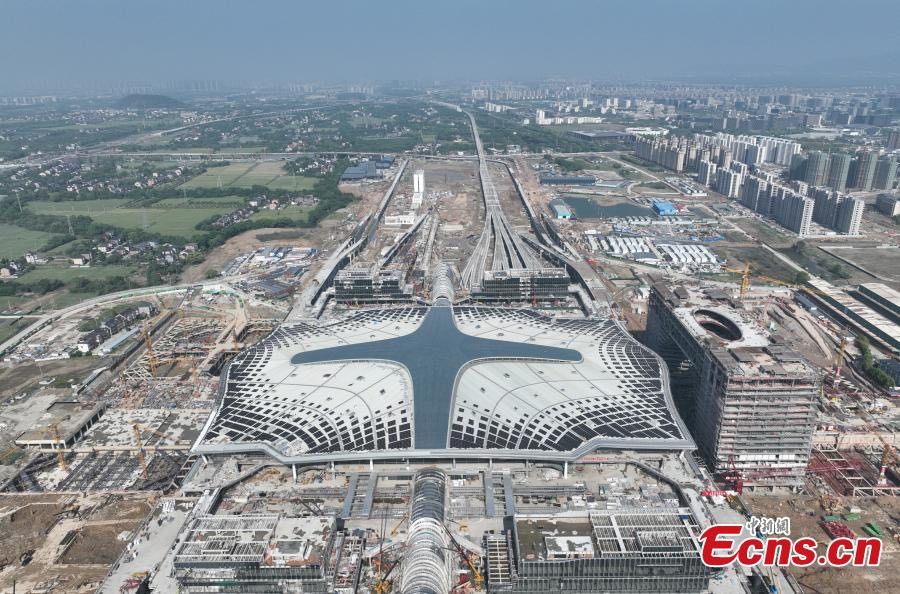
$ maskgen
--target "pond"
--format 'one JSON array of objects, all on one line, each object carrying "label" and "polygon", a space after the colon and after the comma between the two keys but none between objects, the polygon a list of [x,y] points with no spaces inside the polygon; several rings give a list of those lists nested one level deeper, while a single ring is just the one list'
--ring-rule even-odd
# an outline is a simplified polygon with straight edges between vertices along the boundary
[{"label": "pond", "polygon": [[571,208],[576,218],[583,219],[617,218],[632,217],[652,217],[656,216],[654,211],[650,208],[641,206],[630,202],[621,202],[609,205],[601,205],[591,199],[567,195],[562,198]]}]

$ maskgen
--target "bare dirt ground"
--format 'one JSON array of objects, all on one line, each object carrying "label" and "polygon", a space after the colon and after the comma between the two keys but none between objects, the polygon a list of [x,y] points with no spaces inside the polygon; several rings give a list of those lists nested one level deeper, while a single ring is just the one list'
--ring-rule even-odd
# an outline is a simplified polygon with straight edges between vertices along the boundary
[{"label": "bare dirt ground", "polygon": [[42,378],[51,378],[64,379],[70,376],[80,379],[89,372],[107,364],[109,359],[101,357],[76,357],[78,358],[63,359],[41,362],[40,366],[35,362],[20,363],[0,366],[0,402],[12,396],[36,388]]},{"label": "bare dirt ground", "polygon": [[[341,184],[340,190],[358,196],[358,200],[325,219],[316,228],[298,228],[284,229],[280,228],[254,229],[233,237],[220,246],[212,250],[203,263],[187,267],[180,278],[183,283],[197,282],[206,278],[207,270],[219,271],[231,260],[239,255],[265,246],[288,245],[307,247],[315,247],[321,250],[330,250],[342,241],[360,218],[375,211],[391,180],[386,180],[375,183],[365,184]],[[275,236],[269,240],[266,236]]]},{"label": "bare dirt ground", "polygon": [[59,564],[66,565],[102,565],[107,566],[114,563],[124,548],[126,541],[119,539],[119,535],[131,534],[129,530],[123,530],[123,522],[117,522],[110,524],[86,526],[79,531],[72,544],[58,560]]},{"label": "bare dirt ground", "polygon": [[895,287],[900,286],[900,248],[894,247],[841,247],[823,246],[823,250],[835,256],[842,258],[855,264],[870,272],[876,278],[864,278],[865,283],[878,281],[888,283]]},{"label": "bare dirt ground", "polygon": [[513,170],[523,187],[526,197],[532,208],[537,213],[546,212],[550,200],[552,196],[553,192],[539,184],[537,175],[531,167],[531,163],[523,157],[516,157]]},{"label": "bare dirt ground", "polygon": [[477,168],[474,163],[458,162],[428,162],[423,165],[426,178],[425,182],[427,191],[440,193],[435,203],[440,223],[436,237],[435,250],[441,260],[462,269],[470,256],[475,243],[482,230],[484,217],[483,201],[477,177]]},{"label": "bare dirt ground", "polygon": [[[890,533],[891,528],[897,529],[900,518],[900,498],[890,497],[873,498],[843,498],[844,506],[857,506],[863,510],[861,519],[845,522],[858,536],[866,536],[862,529],[863,524],[874,521],[884,530],[882,559],[879,567],[856,568],[852,567],[836,568],[825,568],[815,565],[808,568],[791,567],[791,572],[809,592],[827,594],[873,594],[897,590],[888,584],[900,584],[900,546]],[[813,537],[820,543],[819,552],[824,552],[824,544],[831,540],[821,526],[820,521],[825,512],[814,496],[745,495],[744,499],[749,502],[756,514],[771,517],[791,517],[791,537],[795,539],[805,536]]]},{"label": "bare dirt ground", "polygon": [[[41,582],[48,586],[40,591],[59,593],[93,592],[126,545],[125,537],[132,533],[151,509],[155,496],[151,494],[132,494],[124,498],[99,495],[84,497],[67,495],[19,494],[2,494],[0,498],[0,562],[0,592],[10,591],[15,580],[18,592],[34,591]],[[68,549],[61,545],[64,540],[72,539]]]},{"label": "bare dirt ground", "polygon": [[[231,238],[224,244],[212,250],[204,262],[184,268],[181,278],[181,282],[188,283],[204,280],[207,271],[212,270],[219,271],[230,261],[241,254],[267,246],[271,247],[287,245],[324,248],[329,235],[329,230],[333,228],[338,224],[338,220],[330,218],[322,222],[318,228],[300,228],[288,229],[276,228],[254,229]],[[270,235],[280,236],[281,238],[266,239]]]}]

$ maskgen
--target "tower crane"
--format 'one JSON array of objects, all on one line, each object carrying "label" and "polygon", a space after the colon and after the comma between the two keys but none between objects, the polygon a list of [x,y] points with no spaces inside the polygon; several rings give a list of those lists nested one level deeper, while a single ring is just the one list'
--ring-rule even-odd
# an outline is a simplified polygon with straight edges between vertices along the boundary
[{"label": "tower crane", "polygon": [[148,366],[151,376],[155,376],[156,375],[158,363],[153,349],[152,340],[148,326],[145,326],[142,331],[147,354]]},{"label": "tower crane", "polygon": [[838,352],[836,353],[835,360],[835,371],[834,375],[833,388],[837,388],[840,378],[844,360],[845,354],[848,344],[846,332],[842,332],[841,339]]},{"label": "tower crane", "polygon": [[466,564],[471,574],[476,590],[482,590],[484,586],[484,577],[478,568],[474,564],[468,555],[454,537],[448,527],[444,524],[444,528],[448,536],[456,551]]},{"label": "tower crane", "polygon": [[133,423],[132,427],[135,443],[137,449],[136,454],[141,471],[141,476],[146,479],[147,477],[147,467],[145,453],[143,447],[143,442],[141,429],[138,423]]},{"label": "tower crane", "polygon": [[67,464],[65,458],[64,444],[61,440],[57,422],[49,426],[53,439],[54,448],[56,451],[57,460],[59,469],[65,471],[67,468]]},{"label": "tower crane", "polygon": [[742,269],[737,269],[725,268],[725,272],[740,273],[741,275],[741,281],[739,297],[741,301],[743,301],[748,292],[750,283],[750,266],[747,262]]},{"label": "tower crane", "polygon": [[882,445],[883,451],[880,466],[880,470],[878,484],[880,486],[884,486],[887,484],[886,471],[888,463],[892,458],[895,462],[900,463],[900,456],[898,456],[893,447],[885,440],[877,429],[871,426],[867,426],[868,431],[876,436]]}]

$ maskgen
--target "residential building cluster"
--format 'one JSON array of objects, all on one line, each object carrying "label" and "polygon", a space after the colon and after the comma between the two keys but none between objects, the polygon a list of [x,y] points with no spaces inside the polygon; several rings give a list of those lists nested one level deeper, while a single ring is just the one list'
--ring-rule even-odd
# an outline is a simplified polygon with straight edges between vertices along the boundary
[{"label": "residential building cluster", "polygon": [[83,334],[77,345],[78,352],[87,353],[92,351],[105,341],[121,331],[130,327],[140,320],[146,319],[158,313],[158,309],[152,305],[140,305],[120,312],[102,321],[97,328]]},{"label": "residential building cluster", "polygon": [[546,111],[538,108],[535,113],[535,124],[540,126],[557,125],[590,124],[598,124],[603,122],[605,118],[596,116],[566,115],[547,116]]},{"label": "residential building cluster", "polygon": [[[696,171],[698,183],[711,187],[724,196],[741,200],[742,204],[801,236],[813,235],[813,222],[842,234],[860,235],[864,202],[843,192],[848,188],[867,190],[874,188],[891,189],[896,177],[897,160],[891,155],[880,157],[872,151],[864,151],[854,158],[847,154],[831,155],[815,151],[808,154],[801,153],[801,144],[789,140],[764,136],[740,136],[719,133],[714,135],[695,134],[693,138],[677,137],[662,139],[637,138],[635,148],[637,156],[677,172]],[[792,186],[784,185],[776,174],[764,167],[765,163],[789,167],[789,176],[793,181]]]},{"label": "residential building cluster", "polygon": [[813,234],[812,227],[813,222],[842,234],[851,235],[860,235],[863,211],[865,204],[862,200],[823,186],[810,186],[791,188],[780,183],[774,174],[757,172],[759,174],[747,176],[740,193],[740,202],[748,208],[766,217],[773,219],[782,226],[796,233],[801,237]]},{"label": "residential building cluster", "polygon": [[126,194],[132,191],[153,188],[161,184],[175,182],[196,172],[186,167],[161,168],[157,171],[149,172],[128,171],[120,165],[113,167],[98,166],[94,163],[71,160],[56,160],[39,167],[23,167],[15,171],[8,177],[6,191],[33,191],[64,192],[78,195],[82,193],[104,192],[111,194]]},{"label": "residential building cluster", "polygon": [[800,152],[801,144],[783,139],[764,136],[748,136],[719,133],[715,135],[695,134],[693,138],[678,136],[666,138],[647,138],[637,135],[635,143],[635,154],[641,158],[677,172],[700,170],[700,164],[703,160],[718,163],[727,168],[731,161],[737,161],[753,166],[769,163],[786,166],[790,164],[793,155]]},{"label": "residential building cluster", "polygon": [[893,193],[882,193],[877,196],[875,206],[878,211],[888,216],[892,217],[900,215],[900,196]]},{"label": "residential building cluster", "polygon": [[494,113],[504,113],[514,108],[510,106],[496,103],[488,102],[484,102],[484,109],[489,112]]},{"label": "residential building cluster", "polygon": [[861,191],[870,191],[874,189],[891,190],[896,182],[898,161],[894,155],[887,154],[883,155],[871,150],[863,150],[854,155],[843,153],[830,154],[819,151],[812,151],[807,154],[796,154],[792,159],[789,172],[790,179],[802,181],[812,186],[827,186],[839,191],[850,189]]}]

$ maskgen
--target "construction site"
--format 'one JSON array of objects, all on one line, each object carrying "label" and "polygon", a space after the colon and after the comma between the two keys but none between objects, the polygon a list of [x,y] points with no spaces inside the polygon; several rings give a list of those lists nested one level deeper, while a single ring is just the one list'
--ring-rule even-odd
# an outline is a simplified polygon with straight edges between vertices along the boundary
[{"label": "construction site", "polygon": [[[306,469],[295,477],[283,468],[250,465],[237,485],[216,490],[187,521],[172,556],[173,575],[158,582],[159,586],[176,582],[186,592],[217,590],[243,593],[266,583],[271,588],[290,579],[306,591],[383,593],[418,586],[437,591],[474,592],[533,592],[542,575],[563,559],[592,559],[577,574],[594,584],[588,590],[634,591],[632,580],[642,582],[644,591],[668,591],[675,584],[686,584],[684,591],[701,591],[714,573],[700,566],[698,552],[689,544],[698,526],[683,521],[694,517],[691,503],[676,484],[657,478],[655,469],[612,462],[578,466],[570,476],[553,467],[512,464],[494,469],[469,465],[447,470],[426,466],[381,465],[375,472],[344,465],[328,469]],[[671,566],[674,558],[683,567],[663,580],[639,569],[644,557]],[[652,528],[658,539],[687,539],[677,552],[662,549],[662,544],[644,543],[642,534]],[[568,522],[598,527],[574,538],[565,528]],[[618,541],[599,526],[617,519],[622,527]],[[678,458],[659,458],[654,466],[677,472]],[[545,539],[530,533],[535,524],[559,536]],[[585,539],[585,552],[573,554],[567,541]],[[618,578],[602,578],[615,566]],[[635,523],[629,532],[624,528],[626,521]],[[562,542],[563,552],[557,552],[556,540]]]},{"label": "construction site", "polygon": [[0,523],[4,537],[0,543],[0,587],[3,591],[58,592],[96,592],[105,579],[109,568],[129,546],[156,505],[157,494],[144,492],[123,494],[102,493],[82,494],[0,494]]},{"label": "construction site", "polygon": [[[12,398],[5,404],[3,414],[6,447],[3,486],[5,492],[161,492],[174,488],[195,463],[190,450],[214,404],[220,368],[246,344],[269,332],[275,322],[268,318],[256,318],[252,299],[231,289],[199,287],[141,299],[137,303],[151,303],[152,316],[135,316],[115,325],[101,314],[108,341],[115,340],[117,345],[104,354],[87,356],[97,360],[97,368],[63,388],[42,385],[36,392]],[[76,330],[97,315],[88,308],[74,315],[65,335],[47,326],[24,340],[10,356],[32,352],[33,344],[44,344],[51,337],[60,350],[73,351],[86,332]],[[87,342],[91,350],[99,350],[97,343]],[[16,432],[16,426],[32,428]]]},{"label": "construction site", "polygon": [[[895,305],[878,286],[838,289],[814,281],[800,286],[729,265],[713,248],[721,220],[705,196],[696,203],[671,205],[649,175],[597,158],[595,165],[611,176],[593,187],[541,186],[550,158],[486,157],[473,114],[466,112],[476,149],[474,157],[403,156],[377,181],[341,183],[360,198],[301,240],[279,235],[228,257],[221,273],[191,284],[130,292],[39,319],[6,347],[0,429],[0,521],[11,538],[0,550],[0,587],[30,592],[318,592],[387,594],[391,592],[839,592],[843,578],[839,571],[712,570],[701,563],[696,538],[712,523],[741,523],[754,516],[791,517],[796,536],[874,535],[884,540],[885,560],[874,573],[883,584],[895,581],[900,516],[896,401],[867,376],[858,337],[868,332],[875,348],[889,351]],[[596,217],[558,217],[590,207],[579,199],[599,204]],[[620,212],[623,201],[648,211]]]}]

